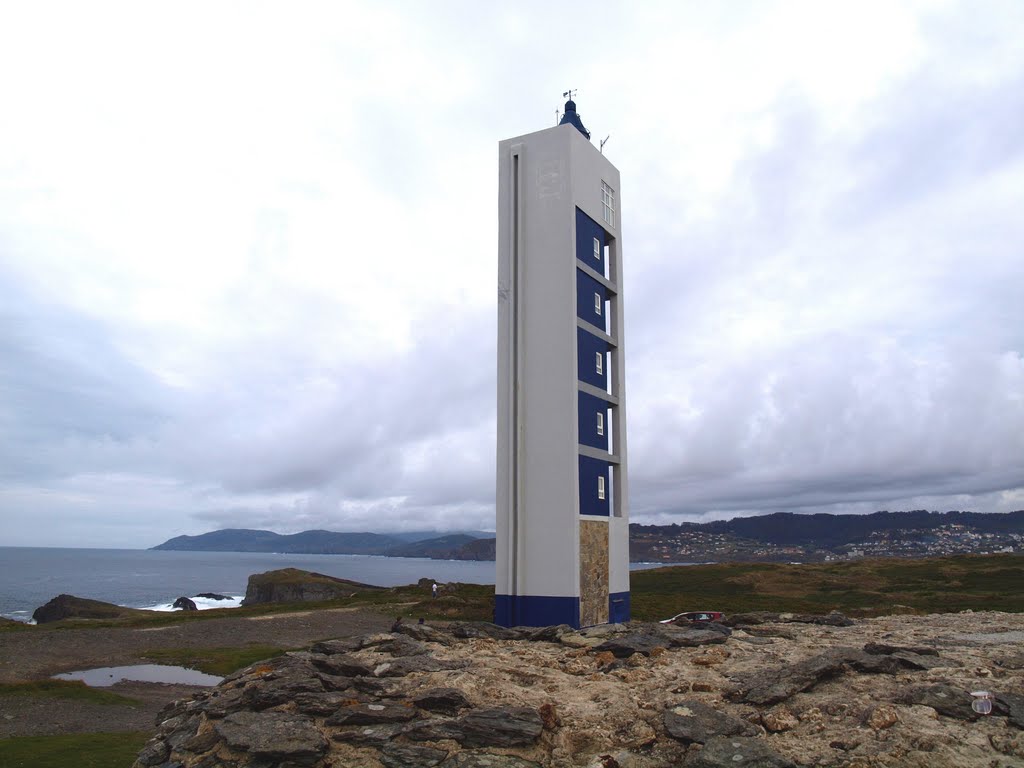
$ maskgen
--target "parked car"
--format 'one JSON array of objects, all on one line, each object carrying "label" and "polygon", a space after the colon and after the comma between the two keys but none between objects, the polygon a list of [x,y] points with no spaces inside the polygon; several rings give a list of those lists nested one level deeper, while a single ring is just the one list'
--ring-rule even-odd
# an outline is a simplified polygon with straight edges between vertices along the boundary
[{"label": "parked car", "polygon": [[724,616],[721,612],[713,611],[692,611],[678,614],[669,619],[660,621],[660,623],[668,624],[675,623],[691,623],[720,622]]}]

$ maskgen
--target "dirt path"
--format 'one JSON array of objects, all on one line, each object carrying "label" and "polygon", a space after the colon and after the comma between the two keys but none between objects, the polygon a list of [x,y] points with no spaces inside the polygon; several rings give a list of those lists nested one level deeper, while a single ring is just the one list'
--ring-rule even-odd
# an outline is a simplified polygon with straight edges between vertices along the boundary
[{"label": "dirt path", "polygon": [[[251,645],[303,648],[318,640],[388,630],[393,619],[379,614],[343,609],[242,618],[227,618],[187,622],[156,628],[38,629],[0,633],[0,683],[41,680],[58,673],[99,667],[148,663],[144,654],[154,649],[236,647]],[[55,699],[0,695],[0,738],[12,736],[137,730],[153,732],[155,716],[165,704],[201,689],[189,686],[124,682],[107,689],[137,701],[134,705],[100,705]]]}]

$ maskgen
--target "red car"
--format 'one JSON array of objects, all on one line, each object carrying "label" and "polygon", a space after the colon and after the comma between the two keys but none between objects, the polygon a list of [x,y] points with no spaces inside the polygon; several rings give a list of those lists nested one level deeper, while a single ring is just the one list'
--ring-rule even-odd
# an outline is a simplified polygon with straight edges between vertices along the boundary
[{"label": "red car", "polygon": [[692,623],[715,622],[720,622],[724,616],[721,612],[713,611],[696,611],[680,613],[669,619],[658,622],[667,624],[674,623],[682,623],[687,622]]}]

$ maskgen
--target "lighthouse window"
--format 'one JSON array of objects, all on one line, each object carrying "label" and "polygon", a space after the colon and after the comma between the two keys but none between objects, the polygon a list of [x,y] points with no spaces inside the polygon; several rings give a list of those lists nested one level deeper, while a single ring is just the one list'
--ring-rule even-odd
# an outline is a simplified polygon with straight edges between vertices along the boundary
[{"label": "lighthouse window", "polygon": [[605,500],[605,478],[602,476],[597,477],[598,483],[597,495],[599,500]]},{"label": "lighthouse window", "polygon": [[602,315],[602,307],[603,301],[601,295],[598,293],[594,293],[594,310],[597,315]]},{"label": "lighthouse window", "polygon": [[596,414],[596,421],[597,433],[600,437],[604,435],[604,414],[600,412]]},{"label": "lighthouse window", "polygon": [[614,190],[602,180],[601,186],[602,210],[604,221],[614,227]]},{"label": "lighthouse window", "polygon": [[595,237],[593,240],[593,254],[594,258],[600,260],[602,254],[602,250],[601,245],[599,239]]},{"label": "lighthouse window", "polygon": [[595,355],[595,369],[597,374],[603,375],[603,354],[598,351]]}]

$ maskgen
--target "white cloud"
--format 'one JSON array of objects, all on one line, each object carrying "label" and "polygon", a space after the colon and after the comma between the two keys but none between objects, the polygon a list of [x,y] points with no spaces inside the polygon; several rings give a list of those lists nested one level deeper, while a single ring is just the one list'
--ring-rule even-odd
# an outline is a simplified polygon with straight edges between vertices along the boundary
[{"label": "white cloud", "polygon": [[485,528],[493,524],[496,141],[553,124],[561,91],[576,86],[582,118],[623,173],[631,489],[635,520],[697,519],[780,510],[865,512],[880,508],[1020,509],[1024,468],[1024,318],[1017,293],[1024,280],[1018,194],[1024,179],[1024,143],[1016,129],[1024,99],[1024,10],[1012,2],[977,9],[964,3],[754,4],[647,3],[622,6],[529,3],[494,9],[476,4],[180,5],[171,10],[128,4],[9,8],[0,38],[0,133],[0,542],[148,546],[170,536],[225,526],[344,529]]}]

